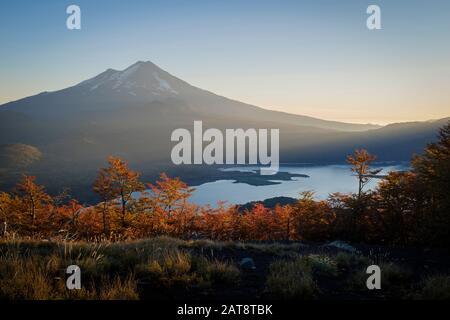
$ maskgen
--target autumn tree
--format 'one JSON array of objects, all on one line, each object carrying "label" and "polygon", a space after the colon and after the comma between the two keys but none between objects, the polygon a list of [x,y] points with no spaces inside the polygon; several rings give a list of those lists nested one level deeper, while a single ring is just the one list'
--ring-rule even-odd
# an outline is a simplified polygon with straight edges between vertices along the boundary
[{"label": "autumn tree", "polygon": [[228,240],[244,240],[248,233],[244,232],[247,230],[244,222],[243,215],[236,206],[226,208],[224,203],[219,203],[218,208],[212,208],[209,206],[202,207],[200,213],[196,218],[196,230],[200,236],[208,239],[225,241]]},{"label": "autumn tree", "polygon": [[378,217],[382,228],[379,232],[379,238],[395,244],[408,244],[421,242],[423,233],[422,228],[424,221],[424,205],[426,202],[424,195],[424,185],[417,177],[416,173],[409,171],[404,172],[390,172],[379,184],[376,190],[377,200],[375,204],[378,210]]},{"label": "autumn tree", "polygon": [[275,227],[276,229],[276,234],[275,239],[290,240],[294,240],[298,238],[298,234],[296,232],[294,224],[294,216],[292,206],[288,205],[276,205],[273,211],[277,222]]},{"label": "autumn tree", "polygon": [[70,199],[68,202],[57,207],[57,213],[55,221],[58,225],[61,231],[68,233],[71,231],[75,234],[77,231],[77,221],[84,208],[76,199]]},{"label": "autumn tree", "polygon": [[117,198],[120,202],[121,214],[121,220],[122,226],[126,226],[126,217],[129,204],[133,202],[132,194],[135,192],[143,191],[145,188],[143,183],[139,181],[140,174],[130,169],[125,161],[116,157],[109,157],[108,162],[108,167],[100,169],[97,177],[94,183],[94,191],[100,195],[105,204],[103,212],[104,220],[104,226],[106,232],[106,213],[105,211],[109,202]]},{"label": "autumn tree", "polygon": [[[185,183],[178,178],[170,178],[163,172],[155,184],[148,184],[150,191],[150,198],[149,205],[152,211],[152,213],[157,219],[166,221],[165,226],[161,225],[162,227],[175,228],[177,233],[184,233],[185,229],[192,219],[193,208],[188,202],[188,201],[195,189],[191,188]],[[159,224],[162,221],[158,221]]]},{"label": "autumn tree", "polygon": [[0,223],[1,223],[0,227],[1,229],[0,233],[5,236],[7,235],[8,231],[8,223],[10,223],[11,207],[12,198],[8,193],[4,192],[0,192]]},{"label": "autumn tree", "polygon": [[156,181],[156,184],[147,184],[153,193],[153,196],[156,200],[163,208],[166,213],[170,217],[173,211],[177,209],[182,211],[195,189],[189,187],[186,183],[182,181],[178,178],[172,178],[168,177],[164,172],[160,176],[159,180]]},{"label": "autumn tree", "polygon": [[367,150],[363,149],[356,149],[353,155],[347,155],[347,162],[352,166],[351,169],[356,175],[358,180],[358,198],[361,198],[362,192],[363,194],[363,189],[373,176],[377,175],[382,170],[380,169],[372,170],[370,166],[372,162],[376,159],[376,156],[370,154]]},{"label": "autumn tree", "polygon": [[331,209],[327,201],[315,201],[313,197],[313,192],[309,191],[305,191],[300,194],[300,198],[296,203],[292,205],[292,211],[295,228],[297,234],[300,239],[311,240],[326,240],[332,237],[333,224],[336,217],[335,213]]},{"label": "autumn tree", "polygon": [[425,149],[423,154],[416,156],[412,162],[413,172],[417,174],[417,177],[424,187],[423,194],[426,197],[424,202],[427,206],[427,214],[426,223],[429,229],[428,235],[430,236],[430,241],[433,241],[440,245],[450,246],[450,150],[450,122],[448,122],[439,132],[437,141],[429,144]]},{"label": "autumn tree", "polygon": [[246,235],[249,239],[266,240],[273,240],[272,235],[273,228],[275,224],[274,217],[270,209],[266,208],[262,203],[258,203],[250,210],[246,210],[243,215],[244,220],[243,222],[246,227],[247,225]]},{"label": "autumn tree", "polygon": [[95,208],[101,208],[102,219],[103,227],[103,232],[106,236],[110,231],[110,224],[109,217],[108,213],[109,203],[116,196],[112,187],[112,178],[106,169],[101,169],[98,174],[94,183],[93,187],[93,191],[99,195],[101,202]]},{"label": "autumn tree", "polygon": [[[24,213],[24,215],[19,223],[27,225],[26,228],[30,229],[33,234],[37,229],[37,223],[44,224],[48,222],[47,219],[50,214],[52,202],[52,199],[46,192],[44,187],[35,183],[36,177],[24,175],[21,182],[20,181],[16,187],[16,193],[20,199],[19,206],[21,207],[15,210],[19,210],[18,214]],[[37,221],[39,217],[42,220]]]}]

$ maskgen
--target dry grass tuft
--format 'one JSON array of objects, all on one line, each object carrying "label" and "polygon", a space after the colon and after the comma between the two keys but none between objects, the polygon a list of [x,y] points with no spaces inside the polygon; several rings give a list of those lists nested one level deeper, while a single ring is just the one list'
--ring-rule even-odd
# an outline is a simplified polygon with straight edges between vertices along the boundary
[{"label": "dry grass tuft", "polygon": [[271,264],[266,284],[267,291],[276,298],[281,299],[310,299],[315,298],[318,294],[319,290],[316,283],[313,278],[312,269],[311,264],[303,258],[299,257],[293,261],[277,261]]},{"label": "dry grass tuft", "polygon": [[450,300],[450,275],[434,275],[426,278],[423,282],[420,290],[418,294],[414,298],[421,300]]}]

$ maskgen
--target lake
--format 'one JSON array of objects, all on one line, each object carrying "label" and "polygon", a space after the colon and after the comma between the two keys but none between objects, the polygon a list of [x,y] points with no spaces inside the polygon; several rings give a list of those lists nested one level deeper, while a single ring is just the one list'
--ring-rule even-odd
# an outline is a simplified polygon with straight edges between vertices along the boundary
[{"label": "lake", "polygon": [[[348,165],[323,165],[321,166],[281,166],[279,171],[295,174],[306,174],[310,178],[300,177],[295,177],[288,181],[277,181],[279,184],[266,185],[262,186],[254,186],[244,183],[234,183],[235,180],[219,180],[196,186],[196,190],[191,198],[191,202],[203,205],[208,204],[215,207],[218,201],[227,201],[227,204],[243,204],[252,201],[257,201],[280,196],[298,198],[300,192],[310,190],[315,192],[315,199],[326,199],[330,193],[337,192],[348,193],[353,192],[357,192],[358,183],[356,178],[351,171]],[[372,166],[375,168],[384,168],[380,174],[385,174],[392,171],[408,170],[407,164],[390,164],[381,166]],[[233,171],[257,171],[259,167],[251,167],[247,166],[221,170],[230,172],[231,177]],[[374,188],[381,179],[373,179],[367,184],[366,189]]]}]

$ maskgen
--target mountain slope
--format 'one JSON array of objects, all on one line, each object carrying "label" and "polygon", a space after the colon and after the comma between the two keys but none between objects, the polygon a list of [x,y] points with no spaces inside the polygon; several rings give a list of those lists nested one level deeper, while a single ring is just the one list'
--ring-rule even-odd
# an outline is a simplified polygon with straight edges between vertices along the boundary
[{"label": "mountain slope", "polygon": [[169,104],[175,109],[181,106],[190,112],[196,112],[201,114],[223,116],[234,116],[238,115],[240,119],[250,119],[258,121],[268,120],[288,124],[311,126],[326,129],[348,131],[362,131],[379,127],[375,125],[355,124],[323,120],[305,116],[296,115],[268,110],[226,98],[192,86],[186,82],[175,77],[150,62],[138,62],[122,71],[109,69],[95,77],[68,88],[54,92],[46,92],[0,106],[0,111],[13,111],[22,113],[29,116],[45,119],[78,115],[85,113],[117,109],[123,107],[133,107],[146,105],[153,102],[163,102]]}]

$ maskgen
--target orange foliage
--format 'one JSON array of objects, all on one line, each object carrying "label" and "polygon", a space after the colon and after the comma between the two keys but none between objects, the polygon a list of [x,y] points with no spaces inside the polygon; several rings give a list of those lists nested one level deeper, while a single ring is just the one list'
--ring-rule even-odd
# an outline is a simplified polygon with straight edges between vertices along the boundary
[{"label": "orange foliage", "polygon": [[[250,210],[241,211],[235,206],[226,207],[221,203],[216,209],[208,206],[201,207],[190,203],[189,199],[194,190],[178,178],[170,178],[163,172],[156,184],[148,184],[148,191],[143,191],[143,185],[139,180],[139,174],[129,169],[125,162],[117,158],[108,158],[109,166],[100,170],[92,189],[100,196],[101,202],[95,206],[84,207],[72,198],[61,204],[56,197],[52,197],[46,193],[44,187],[36,184],[34,177],[25,176],[22,182],[18,184],[16,193],[0,193],[0,221],[8,224],[10,232],[15,232],[22,236],[41,238],[62,237],[72,239],[132,239],[163,235],[184,238],[208,238],[218,240],[283,240],[296,239],[295,218],[292,208],[288,206],[278,206],[273,209],[269,209],[260,204],[256,205]],[[133,197],[132,192],[142,191],[139,197]]]},{"label": "orange foliage", "polygon": [[306,240],[327,240],[332,236],[330,229],[335,221],[336,215],[327,201],[313,201],[313,192],[303,192],[301,198],[294,206],[294,210],[295,215],[293,221],[295,225],[294,227],[299,238]]},{"label": "orange foliage", "polygon": [[178,178],[170,178],[163,172],[156,184],[148,184],[148,190],[144,192],[145,186],[139,179],[139,173],[131,170],[122,159],[109,157],[108,167],[100,169],[92,189],[100,196],[100,203],[86,208],[73,199],[65,199],[62,195],[53,197],[46,193],[45,188],[37,184],[35,177],[25,176],[12,193],[0,192],[0,235],[16,234],[23,237],[44,238],[62,237],[66,239],[105,239],[114,240],[135,239],[163,235],[182,238],[203,238],[225,241],[250,241],[301,240],[322,241],[334,239],[401,244],[418,244],[430,242],[441,245],[449,242],[449,201],[448,192],[450,148],[450,124],[441,133],[440,142],[429,146],[425,155],[415,159],[413,163],[414,171],[389,173],[374,191],[363,192],[364,184],[380,171],[370,169],[370,163],[376,158],[364,150],[357,150],[347,159],[358,178],[359,194],[332,194],[327,201],[314,201],[312,192],[304,192],[295,204],[268,208],[260,204],[246,210],[220,203],[217,208],[192,204],[188,201],[194,190]]}]

